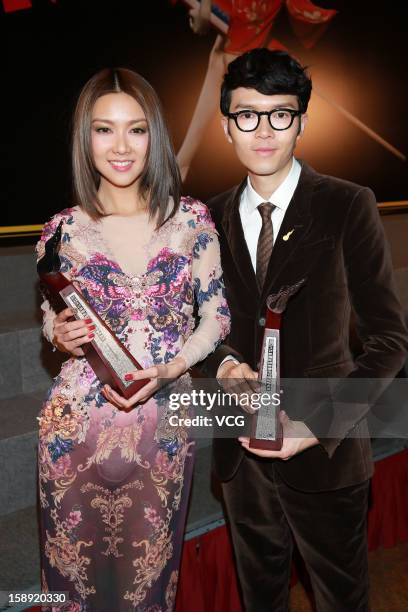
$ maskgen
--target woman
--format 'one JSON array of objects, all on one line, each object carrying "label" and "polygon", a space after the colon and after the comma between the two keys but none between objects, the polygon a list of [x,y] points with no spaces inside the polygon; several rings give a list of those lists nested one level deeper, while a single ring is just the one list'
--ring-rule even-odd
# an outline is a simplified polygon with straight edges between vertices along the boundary
[{"label": "woman", "polygon": [[[178,379],[188,387],[187,369],[211,353],[229,331],[229,313],[224,294],[216,232],[206,207],[195,199],[179,197],[180,180],[175,157],[154,89],[140,76],[126,69],[102,70],[89,81],[81,92],[74,117],[73,142],[73,175],[77,205],[58,214],[46,224],[36,251],[41,258],[45,243],[62,220],[61,270],[76,286],[145,369],[129,374],[128,378],[149,378],[149,382],[127,401],[108,386],[102,386],[83,355],[82,346],[94,337],[88,321],[71,321],[73,311],[66,309],[56,316],[47,300],[43,303],[45,336],[58,348],[71,354],[56,378],[40,414],[39,475],[42,533],[42,591],[69,591],[70,602],[63,610],[106,612],[132,610],[155,612],[173,610],[193,458],[192,446],[185,428],[170,428],[164,390],[159,389],[159,379]],[[194,330],[194,300],[198,304],[199,324]]]}]

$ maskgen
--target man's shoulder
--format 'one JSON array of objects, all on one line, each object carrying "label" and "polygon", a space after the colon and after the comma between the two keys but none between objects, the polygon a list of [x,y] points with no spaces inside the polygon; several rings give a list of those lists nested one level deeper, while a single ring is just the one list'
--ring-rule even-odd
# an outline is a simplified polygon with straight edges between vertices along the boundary
[{"label": "man's shoulder", "polygon": [[373,193],[369,187],[361,185],[351,181],[331,175],[321,173],[316,171],[309,166],[305,164],[303,166],[303,171],[305,175],[314,179],[315,188],[314,191],[314,195],[321,195],[326,196],[330,194],[332,196],[338,196],[342,201],[353,200],[358,194],[362,193],[373,196]]},{"label": "man's shoulder", "polygon": [[236,185],[231,188],[223,192],[211,197],[206,203],[209,209],[215,212],[224,206],[226,202],[231,200],[234,196],[239,186]]},{"label": "man's shoulder", "polygon": [[227,190],[216,195],[210,198],[206,203],[210,211],[212,216],[216,223],[220,220],[226,208],[234,202],[241,194],[246,183],[246,178],[239,184],[235,185]]}]

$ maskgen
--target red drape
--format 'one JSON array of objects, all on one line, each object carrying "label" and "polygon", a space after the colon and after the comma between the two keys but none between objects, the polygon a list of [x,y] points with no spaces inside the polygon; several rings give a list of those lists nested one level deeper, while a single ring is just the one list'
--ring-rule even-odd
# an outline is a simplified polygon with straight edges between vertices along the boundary
[{"label": "red drape", "polygon": [[6,12],[14,12],[19,10],[31,8],[32,4],[30,0],[3,0],[3,5],[5,13]]},{"label": "red drape", "polygon": [[[196,612],[242,612],[239,599],[231,546],[226,527],[220,527],[202,536],[186,542],[184,546],[178,595],[177,599],[176,612],[190,612],[193,605]],[[389,548],[400,542],[408,540],[408,450],[376,462],[374,475],[372,479],[372,500],[368,518],[368,547],[370,551],[380,547]],[[293,565],[292,584],[296,583],[296,571]]]},{"label": "red drape", "polygon": [[207,612],[211,610],[216,610],[240,612],[241,609],[230,542],[226,527],[220,527],[198,538],[191,539],[185,543],[183,551],[180,586],[177,597],[176,612],[186,611],[190,612],[193,607],[195,612]]},{"label": "red drape", "polygon": [[399,542],[408,541],[408,449],[375,463],[375,471],[372,481],[372,503],[369,511],[368,524],[368,547],[370,551],[380,547],[391,548]]}]

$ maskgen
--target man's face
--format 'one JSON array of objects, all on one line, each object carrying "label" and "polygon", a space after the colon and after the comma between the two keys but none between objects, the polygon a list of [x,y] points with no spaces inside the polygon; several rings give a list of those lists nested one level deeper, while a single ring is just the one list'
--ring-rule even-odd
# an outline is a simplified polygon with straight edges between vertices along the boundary
[{"label": "man's face", "polygon": [[[233,144],[238,158],[251,174],[265,177],[283,173],[290,167],[292,156],[298,140],[303,132],[307,118],[306,114],[294,118],[292,125],[288,129],[280,131],[274,130],[271,126],[266,115],[261,116],[259,124],[256,130],[249,132],[244,132],[239,129],[233,119],[224,116],[222,120],[224,131],[229,142]],[[232,91],[231,97],[230,112],[233,113],[244,110],[268,111],[281,108],[299,110],[298,98],[293,95],[265,95],[254,89],[249,89],[241,87]]]}]

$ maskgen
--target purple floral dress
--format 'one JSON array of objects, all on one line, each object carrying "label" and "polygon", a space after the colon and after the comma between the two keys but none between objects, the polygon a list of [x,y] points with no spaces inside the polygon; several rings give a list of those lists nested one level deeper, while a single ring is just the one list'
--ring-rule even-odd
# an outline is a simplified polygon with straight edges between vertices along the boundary
[{"label": "purple floral dress", "polygon": [[[68,591],[70,600],[61,610],[75,612],[119,612],[123,611],[170,612],[174,606],[187,504],[193,465],[193,444],[185,427],[169,428],[165,390],[160,390],[144,404],[126,413],[109,403],[101,393],[101,385],[85,358],[70,357],[63,365],[50,390],[39,416],[39,491],[41,514],[42,591]],[[77,206],[57,214],[47,223],[37,247],[37,256],[42,257],[45,242],[63,219],[63,237],[60,253],[63,273],[71,279],[120,340],[144,367],[167,362],[179,354],[185,358],[189,366],[206,357],[229,333],[229,312],[225,299],[217,235],[207,209],[203,204],[190,198],[183,198],[175,216],[154,233],[143,248],[145,267],[139,274],[127,273],[115,258],[112,246],[118,238],[118,221],[123,224],[123,240],[130,264],[141,238],[128,230],[131,221],[103,219],[95,222]],[[42,305],[44,313],[44,335],[51,340],[55,314],[46,300]],[[190,376],[186,373],[177,383],[188,390]],[[197,326],[192,312],[196,303],[200,320]]]}]

